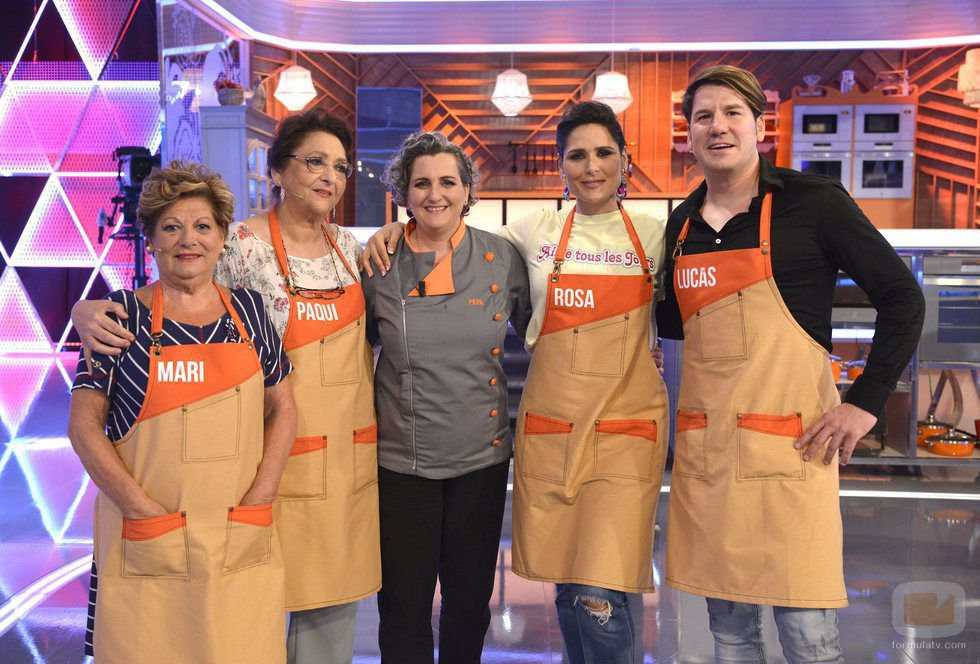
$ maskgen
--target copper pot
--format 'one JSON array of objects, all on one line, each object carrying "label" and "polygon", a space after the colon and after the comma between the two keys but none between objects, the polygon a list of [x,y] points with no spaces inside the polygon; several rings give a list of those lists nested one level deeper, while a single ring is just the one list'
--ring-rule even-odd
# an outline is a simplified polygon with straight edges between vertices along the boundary
[{"label": "copper pot", "polygon": [[945,434],[932,436],[926,439],[926,447],[927,451],[941,456],[960,457],[972,456],[977,441],[976,437],[964,432],[954,429]]},{"label": "copper pot", "polygon": [[933,414],[928,414],[925,420],[918,421],[916,434],[917,436],[917,447],[922,448],[927,448],[926,442],[929,437],[940,436],[948,433],[954,428],[953,425],[938,421]]}]

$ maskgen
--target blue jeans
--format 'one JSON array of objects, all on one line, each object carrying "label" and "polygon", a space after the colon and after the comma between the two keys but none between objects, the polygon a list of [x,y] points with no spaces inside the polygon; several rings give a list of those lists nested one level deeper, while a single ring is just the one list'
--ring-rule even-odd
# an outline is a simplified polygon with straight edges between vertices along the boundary
[{"label": "blue jeans", "polygon": [[[813,663],[844,663],[843,655],[839,640],[837,610],[833,609],[805,609],[773,606],[773,611],[780,643],[785,657],[790,664]],[[716,661],[720,664],[765,663],[761,621],[762,605],[707,598],[710,629],[714,637]]]},{"label": "blue jeans", "polygon": [[570,664],[633,664],[634,628],[627,594],[620,591],[579,584],[556,584],[557,593],[555,602],[566,654]]}]

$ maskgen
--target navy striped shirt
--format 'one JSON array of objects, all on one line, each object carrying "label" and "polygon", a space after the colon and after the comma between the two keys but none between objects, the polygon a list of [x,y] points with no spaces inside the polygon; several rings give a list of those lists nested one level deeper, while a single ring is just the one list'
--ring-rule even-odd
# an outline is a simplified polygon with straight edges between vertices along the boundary
[{"label": "navy striped shirt", "polygon": [[[137,299],[133,291],[120,290],[109,294],[106,299],[122,304],[129,317],[125,321],[109,315],[136,336],[136,341],[120,355],[112,356],[92,352],[92,371],[81,352],[76,376],[72,389],[95,389],[106,393],[111,401],[105,430],[110,441],[120,440],[134,425],[143,403],[148,382],[150,337],[150,310]],[[262,367],[265,387],[274,386],[283,380],[292,370],[281,340],[263,306],[261,296],[253,290],[233,289],[231,301],[253,343]],[[210,343],[236,343],[240,341],[238,331],[230,315],[226,311],[216,322],[203,326],[183,324],[164,318],[161,342],[164,346]],[[98,574],[94,560],[91,572],[85,643],[85,654],[93,657],[93,641]]]},{"label": "navy striped shirt", "polygon": [[[134,425],[143,403],[148,382],[150,335],[150,310],[137,299],[132,291],[121,290],[108,294],[107,299],[124,305],[129,318],[124,321],[110,316],[136,336],[136,341],[120,355],[113,356],[92,352],[92,372],[81,353],[76,376],[72,389],[96,389],[108,394],[110,401],[106,432],[111,441],[120,440]],[[255,347],[264,373],[266,388],[276,385],[292,370],[281,340],[264,308],[261,296],[250,289],[234,289],[232,293],[231,301]],[[163,346],[239,342],[239,335],[231,317],[227,312],[215,322],[202,326],[183,324],[164,318],[161,342]]]}]

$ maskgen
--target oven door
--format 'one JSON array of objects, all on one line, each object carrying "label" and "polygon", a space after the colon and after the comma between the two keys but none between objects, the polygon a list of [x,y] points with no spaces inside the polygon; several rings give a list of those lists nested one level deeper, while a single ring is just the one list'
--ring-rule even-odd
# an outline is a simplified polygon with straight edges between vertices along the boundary
[{"label": "oven door", "polygon": [[856,154],[854,161],[853,186],[852,194],[856,198],[906,199],[912,197],[912,189],[914,173],[914,158],[912,152],[868,152]]},{"label": "oven door", "polygon": [[[980,363],[980,274],[965,273],[959,276],[925,274],[923,280],[923,291],[926,302],[926,315],[920,345],[920,360],[927,361]],[[980,271],[980,259],[964,259],[962,267]],[[931,260],[953,261],[957,259],[942,258]]]},{"label": "oven door", "polygon": [[910,104],[883,104],[881,105],[858,105],[855,109],[855,141],[887,142],[914,141],[915,135],[915,106]]},{"label": "oven door", "polygon": [[817,142],[838,142],[843,141],[849,143],[853,140],[853,124],[852,106],[831,106],[799,105],[794,107],[794,122],[793,145]]},{"label": "oven door", "polygon": [[852,177],[851,169],[852,163],[851,153],[805,152],[794,152],[792,160],[792,168],[807,174],[824,176],[841,182],[847,191],[851,191]]}]

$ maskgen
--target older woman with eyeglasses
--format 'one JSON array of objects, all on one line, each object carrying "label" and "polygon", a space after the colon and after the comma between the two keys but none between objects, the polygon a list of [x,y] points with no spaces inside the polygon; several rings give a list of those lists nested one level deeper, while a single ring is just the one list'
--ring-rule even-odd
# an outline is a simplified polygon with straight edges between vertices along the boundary
[{"label": "older woman with eyeglasses", "polygon": [[[372,352],[365,340],[365,303],[356,269],[360,248],[352,234],[328,221],[352,173],[352,137],[343,122],[317,108],[282,121],[268,154],[268,173],[279,201],[270,211],[231,225],[222,257],[214,274],[218,282],[231,287],[246,287],[259,292],[296,371],[289,377],[298,409],[298,432],[274,507],[286,569],[286,609],[292,612],[287,641],[289,664],[346,664],[353,660],[356,601],[376,593],[381,583],[377,475],[377,432],[374,413]],[[98,351],[126,343],[127,334],[104,315],[108,307],[101,303],[78,303],[73,314],[83,343]]]}]

